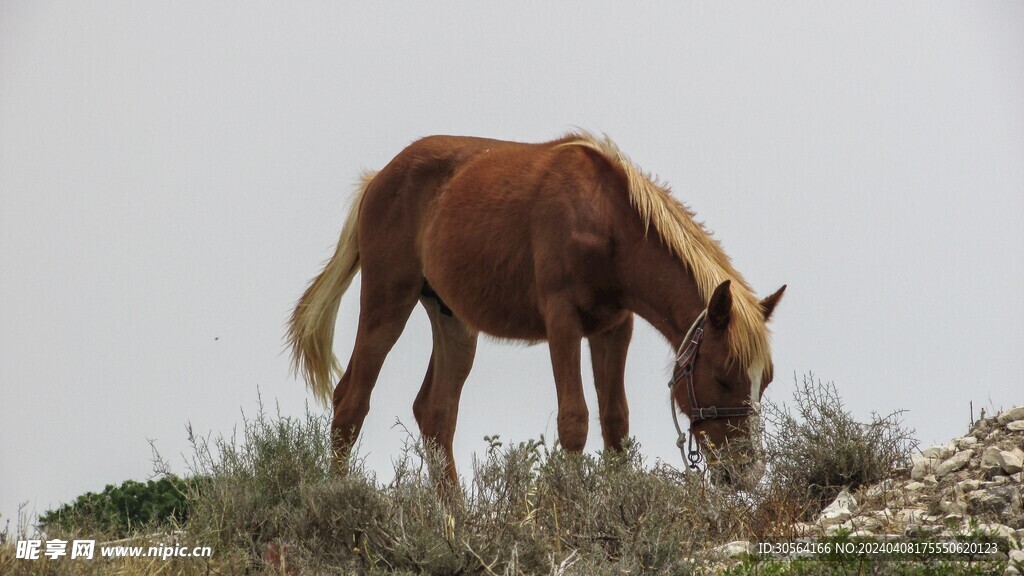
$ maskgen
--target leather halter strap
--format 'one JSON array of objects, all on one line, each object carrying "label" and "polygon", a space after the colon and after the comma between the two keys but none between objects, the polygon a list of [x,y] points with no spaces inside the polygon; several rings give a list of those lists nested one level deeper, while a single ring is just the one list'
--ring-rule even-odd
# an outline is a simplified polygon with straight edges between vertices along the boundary
[{"label": "leather halter strap", "polygon": [[[702,421],[723,418],[748,416],[755,410],[750,406],[728,407],[701,407],[696,398],[694,382],[694,372],[696,360],[703,337],[708,312],[705,308],[691,326],[677,351],[672,379],[668,384],[672,398],[670,405],[674,424],[677,431],[677,445],[684,459],[692,469],[696,469],[702,457],[694,439],[693,426]],[[690,430],[689,441],[679,424],[674,403],[675,389],[681,381],[685,381],[690,407]]]}]

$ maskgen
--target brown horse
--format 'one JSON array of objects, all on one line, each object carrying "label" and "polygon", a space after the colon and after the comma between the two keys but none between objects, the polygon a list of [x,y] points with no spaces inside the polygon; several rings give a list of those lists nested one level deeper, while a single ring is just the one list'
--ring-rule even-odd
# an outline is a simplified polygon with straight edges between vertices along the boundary
[{"label": "brown horse", "polygon": [[[634,166],[609,139],[575,132],[554,142],[530,144],[469,137],[431,136],[411,144],[378,173],[365,175],[352,203],[334,256],[306,290],[291,316],[288,335],[295,366],[321,401],[333,400],[333,443],[336,458],[343,460],[359,434],[381,366],[403,329],[418,300],[426,310],[432,326],[433,352],[413,409],[422,434],[446,453],[449,478],[457,482],[451,449],[462,387],[472,367],[479,332],[505,339],[548,342],[557,392],[559,441],[566,450],[583,451],[589,427],[581,374],[581,339],[589,339],[605,449],[620,449],[629,429],[623,374],[635,312],[654,326],[689,360],[678,359],[672,396],[704,448],[738,446],[720,451],[746,471],[724,479],[746,485],[758,478],[756,408],[772,373],[767,322],[785,287],[760,302],[713,238],[671,194]],[[358,328],[348,371],[342,369],[331,350],[339,300],[361,267],[362,285]]]}]

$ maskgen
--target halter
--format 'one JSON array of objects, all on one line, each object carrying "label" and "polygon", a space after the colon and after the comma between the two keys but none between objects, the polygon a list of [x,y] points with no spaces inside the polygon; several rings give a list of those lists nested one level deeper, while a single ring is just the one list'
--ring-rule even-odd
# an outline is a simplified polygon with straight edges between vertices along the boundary
[{"label": "halter", "polygon": [[[696,470],[703,459],[692,428],[701,421],[723,418],[749,416],[753,411],[752,406],[728,407],[719,408],[715,406],[701,407],[696,399],[694,383],[694,369],[697,356],[704,334],[704,328],[707,318],[707,309],[704,309],[691,326],[678,349],[672,379],[668,384],[672,399],[670,406],[674,425],[677,431],[677,439],[676,444],[690,469]],[[685,380],[690,406],[690,429],[689,440],[679,424],[674,403],[674,390],[681,380]]]}]

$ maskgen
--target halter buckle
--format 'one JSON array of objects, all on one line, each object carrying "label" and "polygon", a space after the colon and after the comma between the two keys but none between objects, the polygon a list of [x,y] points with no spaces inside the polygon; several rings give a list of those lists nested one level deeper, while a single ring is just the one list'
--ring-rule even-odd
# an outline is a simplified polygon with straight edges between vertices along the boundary
[{"label": "halter buckle", "polygon": [[711,406],[709,407],[704,407],[698,408],[693,412],[693,416],[698,420],[702,420],[717,419],[719,415],[717,406]]}]

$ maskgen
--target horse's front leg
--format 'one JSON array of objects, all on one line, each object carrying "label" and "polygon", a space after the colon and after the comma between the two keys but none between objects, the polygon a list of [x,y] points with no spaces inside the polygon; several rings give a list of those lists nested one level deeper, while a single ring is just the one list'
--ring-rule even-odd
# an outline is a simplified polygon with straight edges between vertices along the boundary
[{"label": "horse's front leg", "polygon": [[589,337],[593,370],[598,399],[600,419],[605,450],[621,450],[623,441],[629,434],[629,412],[624,385],[624,376],[627,352],[632,333],[633,317],[630,313],[624,321],[609,330]]},{"label": "horse's front leg", "polygon": [[589,414],[584,398],[580,363],[581,359],[581,343],[583,335],[576,309],[569,301],[555,300],[546,306],[545,322],[557,393],[558,409],[557,424],[560,444],[568,451],[581,452],[585,447],[588,431]]}]

